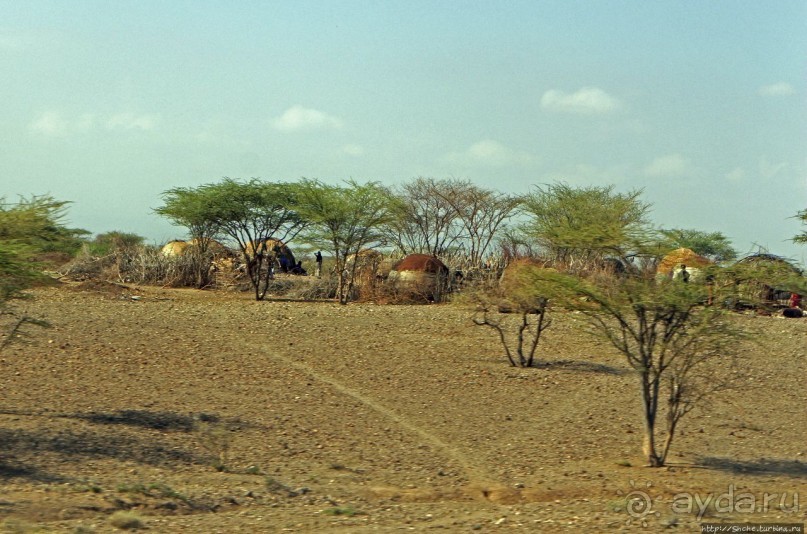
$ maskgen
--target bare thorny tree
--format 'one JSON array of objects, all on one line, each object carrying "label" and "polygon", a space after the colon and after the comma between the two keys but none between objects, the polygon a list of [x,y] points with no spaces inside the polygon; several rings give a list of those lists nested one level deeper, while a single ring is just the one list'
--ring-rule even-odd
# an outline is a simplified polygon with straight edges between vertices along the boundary
[{"label": "bare thorny tree", "polygon": [[546,316],[547,306],[547,300],[543,298],[536,308],[529,309],[521,308],[502,313],[492,309],[496,306],[489,302],[479,301],[477,313],[473,320],[476,325],[489,327],[496,331],[507,358],[511,366],[526,368],[533,366],[535,354],[543,331],[550,326],[551,322]]},{"label": "bare thorny tree", "polygon": [[452,181],[420,177],[399,187],[396,193],[395,217],[388,225],[388,238],[403,254],[420,253],[440,256],[453,247],[462,239],[462,235],[455,206],[447,200],[443,190],[452,187]]},{"label": "bare thorny tree", "polygon": [[506,221],[516,214],[522,202],[521,197],[497,192],[479,187],[466,180],[452,179],[439,180],[421,177],[400,187],[396,193],[398,199],[395,219],[388,227],[388,240],[404,253],[423,253],[442,257],[459,255],[463,257],[461,268],[479,268],[484,262],[485,257],[490,251],[494,240]]},{"label": "bare thorny tree", "polygon": [[463,229],[464,236],[468,244],[467,249],[468,258],[471,265],[476,266],[481,266],[498,232],[507,220],[515,216],[523,201],[521,197],[501,193],[477,187],[465,181],[445,191],[445,201],[455,209]]},{"label": "bare thorny tree", "polygon": [[552,324],[547,316],[549,301],[544,295],[545,291],[540,285],[534,283],[530,272],[543,268],[536,264],[526,262],[512,264],[505,272],[498,288],[492,291],[480,291],[476,296],[477,304],[476,315],[473,320],[476,325],[490,327],[496,332],[510,365],[516,367],[533,367],[535,354],[543,332]]}]

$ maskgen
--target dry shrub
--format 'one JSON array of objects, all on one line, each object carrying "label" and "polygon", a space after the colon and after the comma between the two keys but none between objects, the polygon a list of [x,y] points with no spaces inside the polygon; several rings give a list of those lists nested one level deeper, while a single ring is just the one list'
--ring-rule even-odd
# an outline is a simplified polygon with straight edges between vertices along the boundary
[{"label": "dry shrub", "polygon": [[132,530],[145,528],[145,523],[139,515],[133,512],[125,511],[117,511],[110,516],[109,521],[111,525],[118,529],[127,530]]},{"label": "dry shrub", "polygon": [[39,530],[37,526],[21,519],[17,518],[9,518],[0,523],[0,531],[9,534],[27,534],[36,532]]},{"label": "dry shrub", "polygon": [[132,283],[164,283],[170,274],[169,260],[163,256],[155,247],[141,246],[136,248],[123,251],[115,251],[103,256],[96,256],[91,254],[88,247],[84,247],[72,261],[62,267],[60,275],[68,279],[77,281],[96,280],[102,280]]},{"label": "dry shrub", "polygon": [[472,292],[493,290],[498,286],[503,270],[498,268],[473,268],[459,271],[452,271],[452,281],[451,283],[453,291],[468,291]]},{"label": "dry shrub", "polygon": [[335,299],[337,296],[337,288],[338,282],[335,277],[324,277],[320,278],[312,277],[305,279],[301,279],[301,283],[298,284],[294,291],[289,294],[289,296],[295,298],[303,300],[318,300]]},{"label": "dry shrub", "polygon": [[94,279],[100,279],[106,265],[109,262],[108,257],[97,257],[91,256],[85,247],[73,260],[62,266],[59,272],[60,276],[67,279],[77,281],[84,281]]},{"label": "dry shrub", "polygon": [[196,274],[199,268],[199,259],[189,255],[174,257],[166,257],[158,248],[150,246],[141,246],[125,252],[117,251],[104,256],[93,256],[86,247],[70,262],[62,267],[59,273],[62,277],[76,281],[101,280],[128,283],[159,285],[173,287],[195,287],[197,283]]},{"label": "dry shrub", "polygon": [[276,296],[289,296],[289,293],[293,291],[296,285],[293,279],[285,277],[281,278],[277,277],[267,281],[267,295]]},{"label": "dry shrub", "polygon": [[352,300],[359,302],[378,302],[381,290],[383,289],[383,284],[374,282],[372,283],[362,283],[358,285],[354,285],[353,290],[354,294]]},{"label": "dry shrub", "polygon": [[166,257],[159,251],[144,251],[136,260],[132,275],[137,279],[138,283],[158,284],[171,287],[192,287],[196,285],[197,260],[191,256]]},{"label": "dry shrub", "polygon": [[[267,296],[278,297],[300,300],[315,300],[335,298],[336,292],[336,281],[324,277],[320,279],[312,276],[305,276],[281,274],[267,281]],[[233,283],[225,288],[237,291],[252,291],[253,287],[245,276],[238,276]]]}]

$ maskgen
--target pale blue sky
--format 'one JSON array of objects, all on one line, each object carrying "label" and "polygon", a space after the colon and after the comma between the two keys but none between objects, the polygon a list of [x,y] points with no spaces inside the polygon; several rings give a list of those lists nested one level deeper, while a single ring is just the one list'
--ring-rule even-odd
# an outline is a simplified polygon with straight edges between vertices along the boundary
[{"label": "pale blue sky", "polygon": [[643,188],[657,225],[724,232],[742,253],[757,244],[806,264],[807,248],[788,242],[802,228],[791,216],[807,206],[807,1],[470,1],[118,2],[5,0],[0,7],[0,196],[49,193],[71,202],[70,223],[96,233],[117,230],[137,233],[156,243],[183,236],[181,230],[152,214],[164,189],[218,181],[222,176],[292,181],[303,176],[330,181],[352,178],[394,184],[419,176],[467,178],[480,185],[516,193],[559,179],[574,185],[616,185],[618,189]]}]

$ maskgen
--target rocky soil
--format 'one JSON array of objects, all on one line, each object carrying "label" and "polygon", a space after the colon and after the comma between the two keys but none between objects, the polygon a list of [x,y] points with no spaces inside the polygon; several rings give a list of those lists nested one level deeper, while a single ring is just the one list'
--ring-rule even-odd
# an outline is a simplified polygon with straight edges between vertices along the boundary
[{"label": "rocky soil", "polygon": [[[592,532],[618,530],[699,532],[700,521],[804,522],[807,512],[807,319],[742,316],[735,318],[752,339],[736,344],[735,388],[706,401],[684,419],[667,468],[645,468],[640,454],[641,422],[636,378],[614,349],[590,334],[581,316],[558,311],[538,350],[539,365],[528,370],[509,367],[493,330],[472,324],[472,311],[460,305],[388,306],[361,304],[342,306],[329,302],[251,301],[249,294],[146,288],[87,282],[35,290],[34,299],[17,305],[18,312],[49,321],[51,328],[27,327],[28,339],[0,351],[0,532],[112,532],[123,524],[122,511],[153,533],[471,531]],[[700,518],[697,505],[687,514],[680,493],[714,500]],[[627,509],[647,495],[650,507]],[[749,511],[748,494],[758,509]]]}]

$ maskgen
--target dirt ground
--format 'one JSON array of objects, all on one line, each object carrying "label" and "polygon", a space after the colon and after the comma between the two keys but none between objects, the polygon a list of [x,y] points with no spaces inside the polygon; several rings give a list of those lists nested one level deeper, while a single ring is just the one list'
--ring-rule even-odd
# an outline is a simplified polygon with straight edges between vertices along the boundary
[{"label": "dirt ground", "polygon": [[[0,532],[114,532],[122,511],[131,511],[149,531],[166,533],[469,531],[593,532],[618,530],[699,532],[700,521],[805,522],[807,510],[807,319],[738,316],[737,320],[758,342],[739,342],[736,350],[746,378],[684,418],[667,469],[646,468],[640,454],[641,425],[637,383],[622,358],[603,342],[589,335],[580,315],[558,312],[538,351],[539,367],[527,369],[510,368],[492,331],[472,324],[470,310],[460,305],[388,306],[361,304],[342,306],[328,302],[252,301],[249,294],[133,287],[86,283],[39,289],[17,309],[52,323],[49,329],[30,328],[28,344],[13,344],[0,353]],[[711,502],[700,518],[698,500]]]}]

